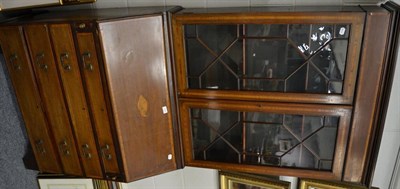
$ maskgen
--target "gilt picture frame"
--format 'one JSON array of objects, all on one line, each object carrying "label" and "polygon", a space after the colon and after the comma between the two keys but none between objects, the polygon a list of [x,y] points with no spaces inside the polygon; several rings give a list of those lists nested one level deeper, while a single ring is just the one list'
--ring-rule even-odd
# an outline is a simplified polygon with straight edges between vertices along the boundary
[{"label": "gilt picture frame", "polygon": [[301,179],[300,181],[300,185],[299,189],[367,189],[366,187],[362,186],[344,183],[336,182],[323,181],[308,179]]},{"label": "gilt picture frame", "polygon": [[220,189],[289,189],[291,184],[290,182],[282,181],[278,179],[271,178],[253,175],[247,174],[238,173],[226,172],[219,172],[220,180]]}]

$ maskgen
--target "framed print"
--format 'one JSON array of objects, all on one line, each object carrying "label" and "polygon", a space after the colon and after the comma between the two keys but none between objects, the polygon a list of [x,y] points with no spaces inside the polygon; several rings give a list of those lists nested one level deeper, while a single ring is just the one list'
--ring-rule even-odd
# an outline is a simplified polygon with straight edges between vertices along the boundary
[{"label": "framed print", "polygon": [[41,189],[95,189],[93,185],[93,183],[92,179],[74,179],[64,178],[60,179],[50,178],[39,178],[38,180],[40,188]]},{"label": "framed print", "polygon": [[348,184],[336,182],[321,181],[308,179],[301,179],[300,184],[300,188],[298,189],[367,189],[366,187],[355,185]]},{"label": "framed print", "polygon": [[279,179],[275,179],[271,178],[245,174],[226,172],[220,172],[220,189],[289,189],[290,187],[290,182],[280,181]]}]

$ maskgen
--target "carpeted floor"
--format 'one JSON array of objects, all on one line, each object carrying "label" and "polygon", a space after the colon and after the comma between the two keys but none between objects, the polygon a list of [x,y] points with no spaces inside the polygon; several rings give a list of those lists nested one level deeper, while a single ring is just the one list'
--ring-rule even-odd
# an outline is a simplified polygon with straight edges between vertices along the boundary
[{"label": "carpeted floor", "polygon": [[24,128],[24,124],[21,117],[14,94],[12,91],[11,85],[2,55],[0,53],[0,135],[0,189],[38,189],[39,187],[36,180],[37,172],[32,170],[27,170],[24,165],[23,159],[27,146],[28,142]]}]

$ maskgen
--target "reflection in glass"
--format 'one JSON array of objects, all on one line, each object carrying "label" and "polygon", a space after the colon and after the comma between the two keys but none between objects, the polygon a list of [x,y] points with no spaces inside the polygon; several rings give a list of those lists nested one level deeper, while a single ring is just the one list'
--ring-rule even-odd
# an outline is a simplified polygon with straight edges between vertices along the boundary
[{"label": "reflection in glass", "polygon": [[191,109],[191,122],[193,145],[193,153],[194,159],[199,160],[245,164],[253,164],[283,167],[293,167],[322,170],[331,170],[333,161],[336,143],[336,139],[338,131],[339,117],[335,116],[316,116],[266,113],[260,112],[241,112],[205,109]]},{"label": "reflection in glass", "polygon": [[281,24],[248,24],[246,27],[246,36],[253,37],[286,37],[287,33],[287,25]]},{"label": "reflection in glass", "polygon": [[196,89],[227,90],[271,91],[282,92],[336,94],[342,94],[346,64],[348,40],[351,25],[341,24],[336,25],[328,24],[274,24],[270,25],[264,24],[249,24],[247,25],[185,25],[185,40],[187,68],[187,76],[189,88]]}]

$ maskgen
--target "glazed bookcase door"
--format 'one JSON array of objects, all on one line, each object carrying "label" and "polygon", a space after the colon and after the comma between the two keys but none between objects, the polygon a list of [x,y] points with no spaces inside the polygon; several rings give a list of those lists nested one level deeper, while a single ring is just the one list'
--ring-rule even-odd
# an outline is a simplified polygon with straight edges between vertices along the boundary
[{"label": "glazed bookcase door", "polygon": [[229,101],[182,100],[180,104],[181,110],[181,122],[185,160],[186,165],[198,166],[266,174],[280,175],[293,174],[293,176],[341,180],[343,168],[351,113],[351,108],[347,106],[337,106],[331,107],[311,105],[303,105],[272,103],[245,103]]},{"label": "glazed bookcase door", "polygon": [[266,100],[296,102],[351,104],[353,99],[363,29],[364,13],[356,13],[309,13],[305,14],[297,13],[266,13],[254,15],[249,14],[245,19],[242,15],[206,14],[187,14],[175,15],[173,21],[173,27],[178,80],[178,89],[181,97],[195,97],[229,99]]},{"label": "glazed bookcase door", "polygon": [[0,27],[0,42],[3,53],[11,80],[17,97],[20,110],[24,120],[30,142],[32,146],[39,169],[44,172],[55,173],[63,173],[62,167],[59,161],[59,156],[54,146],[52,134],[45,116],[39,92],[34,75],[27,50],[25,46],[22,27]]}]

